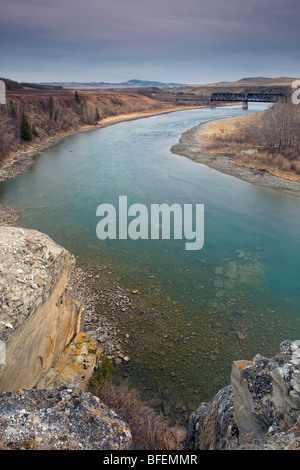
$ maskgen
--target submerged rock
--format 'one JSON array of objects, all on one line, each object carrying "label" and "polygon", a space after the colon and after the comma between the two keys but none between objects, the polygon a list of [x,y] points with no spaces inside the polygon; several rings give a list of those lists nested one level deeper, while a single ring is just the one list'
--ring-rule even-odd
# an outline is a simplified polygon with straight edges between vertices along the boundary
[{"label": "submerged rock", "polygon": [[224,273],[224,269],[221,265],[221,267],[215,267],[213,271],[215,273],[213,274],[219,275],[223,275]]},{"label": "submerged rock", "polygon": [[216,280],[213,282],[213,286],[216,288],[224,288],[224,284],[223,280]]}]

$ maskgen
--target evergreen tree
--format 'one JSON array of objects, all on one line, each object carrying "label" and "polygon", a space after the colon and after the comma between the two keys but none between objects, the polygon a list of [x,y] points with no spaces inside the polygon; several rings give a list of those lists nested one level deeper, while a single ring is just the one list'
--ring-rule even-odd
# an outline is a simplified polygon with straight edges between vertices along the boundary
[{"label": "evergreen tree", "polygon": [[54,111],[54,101],[51,95],[49,98],[48,105],[48,110],[51,121],[53,119]]},{"label": "evergreen tree", "polygon": [[75,91],[74,97],[75,95],[75,99],[79,104],[80,100],[79,95],[77,91]]},{"label": "evergreen tree", "polygon": [[101,119],[100,116],[98,108],[96,108],[95,117],[95,121],[99,121]]},{"label": "evergreen tree", "polygon": [[12,99],[10,99],[10,114],[15,117],[17,114],[16,110],[15,105]]},{"label": "evergreen tree", "polygon": [[31,141],[32,139],[32,132],[30,124],[24,111],[23,111],[21,116],[20,127],[20,138],[25,141]]}]

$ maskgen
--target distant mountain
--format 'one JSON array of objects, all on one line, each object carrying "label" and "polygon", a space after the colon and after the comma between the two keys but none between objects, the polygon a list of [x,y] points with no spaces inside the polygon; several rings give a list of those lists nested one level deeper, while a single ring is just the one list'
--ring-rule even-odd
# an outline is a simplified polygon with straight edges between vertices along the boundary
[{"label": "distant mountain", "polygon": [[296,78],[284,77],[271,78],[267,77],[246,77],[233,82],[227,81],[223,81],[206,84],[201,84],[201,86],[218,87],[229,86],[227,87],[246,86],[290,86],[294,79]]},{"label": "distant mountain", "polygon": [[4,78],[0,78],[0,80],[4,81],[6,88],[6,90],[12,91],[28,89],[29,88],[43,90],[58,90],[62,89],[62,86],[57,86],[48,84],[42,85],[43,84],[26,83],[24,82],[20,83],[10,79]]},{"label": "distant mountain", "polygon": [[255,81],[255,82],[268,81],[269,83],[270,79],[271,78],[263,77],[245,77],[247,78],[243,78],[237,81],[237,83],[242,82],[247,82],[252,81],[250,82]]},{"label": "distant mountain", "polygon": [[132,79],[126,82],[117,83],[101,82],[43,82],[38,84],[44,86],[61,86],[64,88],[82,88],[86,89],[91,88],[89,89],[102,88],[119,88],[148,87],[171,86],[180,86],[185,85],[180,83],[167,83],[158,81],[142,80],[136,79]]},{"label": "distant mountain", "polygon": [[269,78],[267,77],[246,77],[248,78],[243,78],[237,81],[236,84],[249,84],[254,85],[252,84],[261,85],[277,84],[280,85],[288,85],[295,79],[288,77]]},{"label": "distant mountain", "polygon": [[185,84],[179,83],[170,82],[166,83],[157,81],[149,81],[134,79],[132,79],[127,82],[122,84],[124,85],[141,86],[181,86]]}]

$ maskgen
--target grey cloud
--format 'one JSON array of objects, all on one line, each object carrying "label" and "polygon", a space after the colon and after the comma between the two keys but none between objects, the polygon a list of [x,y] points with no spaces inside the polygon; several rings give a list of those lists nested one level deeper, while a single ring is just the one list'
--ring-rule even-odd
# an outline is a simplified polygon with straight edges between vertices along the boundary
[{"label": "grey cloud", "polygon": [[299,20],[300,8],[299,0],[148,0],[61,0],[1,0],[0,29],[0,40],[6,45],[1,54],[8,56],[17,61],[21,53],[34,62],[39,59],[45,62],[65,57],[86,64],[88,58],[99,61],[99,65],[110,62],[140,64],[149,61],[156,67],[169,62],[172,68],[174,61],[191,64],[196,61],[201,60],[209,67],[211,60],[227,57],[229,58],[255,54],[259,57],[276,54],[277,60],[299,60],[298,46],[300,38]]}]

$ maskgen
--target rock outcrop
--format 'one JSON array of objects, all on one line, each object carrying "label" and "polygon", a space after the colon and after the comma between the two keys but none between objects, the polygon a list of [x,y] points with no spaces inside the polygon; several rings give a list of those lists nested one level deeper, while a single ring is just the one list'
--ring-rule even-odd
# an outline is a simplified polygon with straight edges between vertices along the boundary
[{"label": "rock outcrop", "polygon": [[258,355],[251,361],[237,361],[233,363],[231,378],[231,385],[222,389],[210,403],[202,403],[198,409],[192,414],[185,443],[185,449],[194,450],[265,449],[300,449],[300,341],[284,341],[280,346],[280,353],[271,359]]},{"label": "rock outcrop", "polygon": [[75,387],[62,387],[46,390],[20,390],[0,393],[0,405],[1,409],[0,422],[0,427],[2,446],[6,449],[47,450],[127,450],[131,448],[131,434],[127,424],[97,398],[89,393],[83,392]]},{"label": "rock outcrop", "polygon": [[75,258],[66,250],[42,233],[33,230],[2,226],[0,230],[0,409],[0,444],[6,449],[88,449],[126,450],[131,449],[131,435],[127,424],[97,398],[84,391],[102,352],[99,343],[82,330],[83,322],[83,313],[81,303],[72,298],[69,282],[75,263]]},{"label": "rock outcrop", "polygon": [[0,227],[0,339],[6,350],[5,364],[0,365],[0,391],[12,390],[16,388],[32,388],[49,370],[69,343],[81,329],[82,315],[81,304],[72,299],[68,282],[75,264],[75,259],[68,251],[58,245],[47,236],[36,231],[32,230],[10,227]]}]

